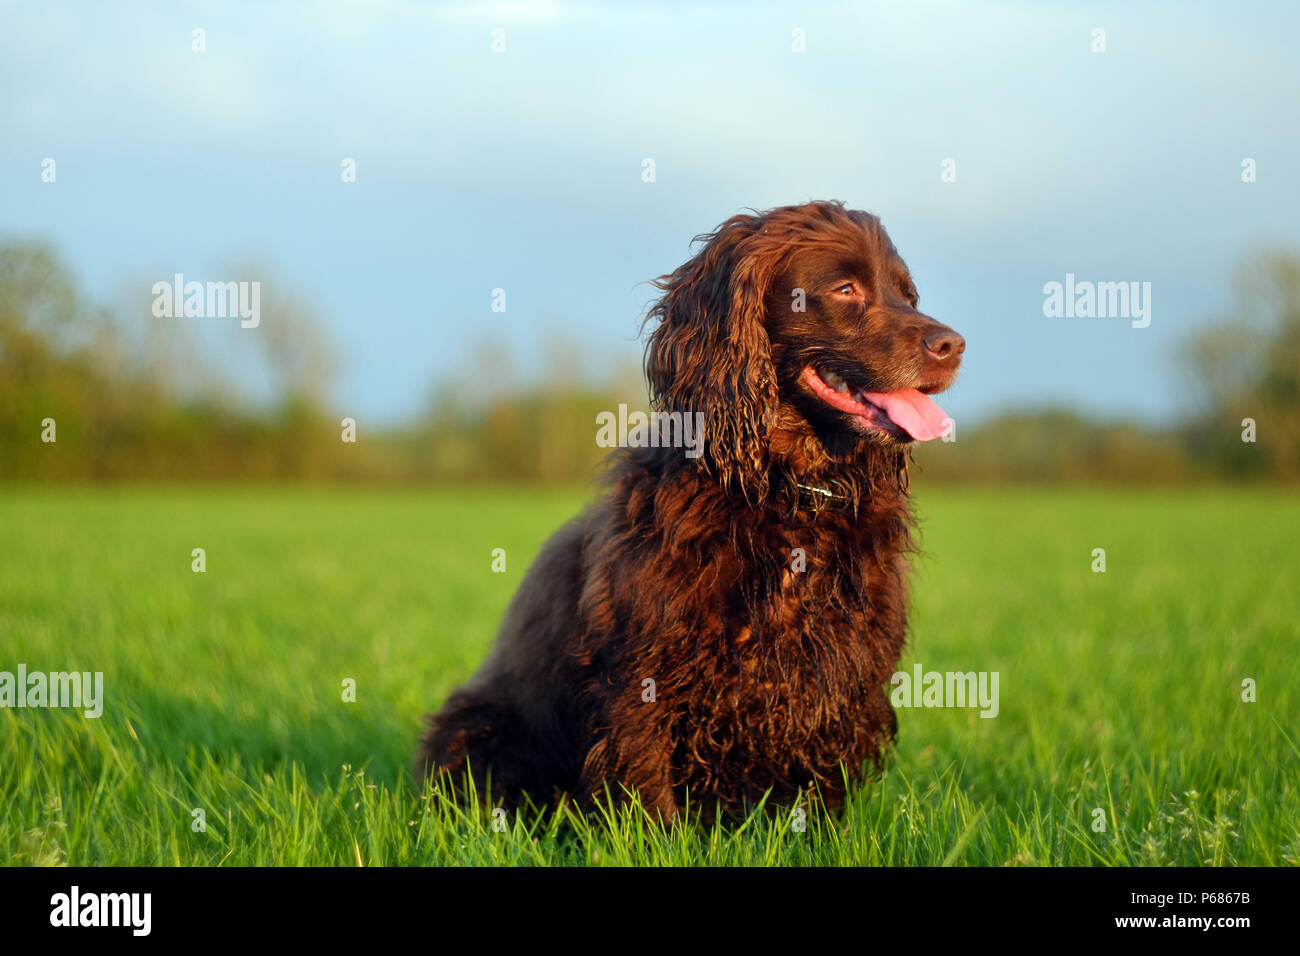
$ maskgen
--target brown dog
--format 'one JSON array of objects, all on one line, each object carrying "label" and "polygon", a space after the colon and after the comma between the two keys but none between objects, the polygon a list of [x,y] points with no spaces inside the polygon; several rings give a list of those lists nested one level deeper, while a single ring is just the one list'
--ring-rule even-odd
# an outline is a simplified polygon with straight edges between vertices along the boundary
[{"label": "brown dog", "polygon": [[917,293],[908,270],[876,217],[827,201],[728,219],[682,267],[662,278],[645,365],[657,411],[700,417],[704,452],[693,458],[680,447],[626,448],[615,453],[608,494],[547,542],[510,606],[492,655],[432,720],[415,757],[418,777],[447,771],[455,782],[467,772],[496,799],[514,805],[525,794],[542,804],[565,792],[585,801],[626,787],[667,818],[687,806],[739,812],[769,792],[780,803],[813,786],[831,806],[841,801],[845,784],[879,761],[897,726],[886,692],[905,638],[911,515],[907,498],[907,446],[942,433],[945,415],[929,397],[953,383],[965,344],[960,335],[917,310]]}]

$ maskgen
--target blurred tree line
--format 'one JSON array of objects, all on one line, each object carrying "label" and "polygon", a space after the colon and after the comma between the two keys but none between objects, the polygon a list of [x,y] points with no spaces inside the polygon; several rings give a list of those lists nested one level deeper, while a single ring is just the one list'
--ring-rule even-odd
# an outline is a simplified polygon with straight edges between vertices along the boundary
[{"label": "blurred tree line", "polygon": [[1123,421],[1099,422],[1065,409],[1046,409],[998,416],[947,445],[937,441],[917,449],[916,460],[926,478],[985,481],[1110,481],[1123,482],[1244,479],[1294,481],[1300,478],[1300,256],[1275,251],[1250,259],[1237,276],[1234,315],[1220,318],[1186,339],[1177,358],[1183,376],[1186,416],[1179,425],[1158,431]]},{"label": "blurred tree line", "polygon": [[[373,429],[358,421],[356,444],[341,440],[343,415],[328,402],[337,362],[309,300],[265,292],[282,288],[253,263],[235,273],[263,281],[262,318],[258,330],[216,342],[201,338],[202,320],[154,319],[148,298],[136,296],[113,308],[88,299],[53,251],[37,244],[0,244],[0,480],[40,481],[191,480],[451,481],[566,482],[592,479],[609,450],[595,445],[597,413],[647,405],[639,368],[632,361],[598,380],[576,365],[582,350],[557,339],[545,361],[546,377],[532,382],[512,369],[512,356],[500,345],[487,344],[469,369],[493,369],[493,382],[520,382],[509,392],[486,392],[472,374],[439,383],[424,411],[400,427]],[[1240,277],[1238,312],[1188,339],[1180,361],[1187,375],[1189,415],[1180,426],[1156,432],[1131,423],[1094,421],[1064,409],[1006,415],[917,449],[918,473],[928,480],[1023,481],[1156,481],[1300,478],[1300,258],[1279,254],[1255,259]],[[1243,418],[1255,422],[1257,442],[1242,441]],[[244,372],[239,382],[223,378],[217,370],[234,365]],[[56,442],[41,441],[53,419]]]},{"label": "blurred tree line", "polygon": [[[646,394],[635,362],[594,383],[572,367],[579,349],[553,341],[545,379],[531,383],[511,370],[511,354],[489,345],[469,368],[492,369],[494,382],[523,382],[508,393],[487,393],[473,374],[440,383],[423,413],[401,427],[378,429],[357,421],[355,443],[343,441],[345,415],[328,402],[338,362],[310,302],[272,293],[283,286],[256,264],[242,264],[231,273],[262,282],[261,320],[256,330],[213,338],[208,319],[154,318],[151,296],[134,295],[115,309],[89,301],[53,251],[37,244],[0,244],[0,480],[187,480],[572,481],[593,478],[608,450],[595,446],[596,414],[622,402],[645,408]],[[240,382],[221,377],[221,368],[240,368]],[[53,420],[53,443],[41,438]],[[238,328],[233,318],[214,327]]]}]

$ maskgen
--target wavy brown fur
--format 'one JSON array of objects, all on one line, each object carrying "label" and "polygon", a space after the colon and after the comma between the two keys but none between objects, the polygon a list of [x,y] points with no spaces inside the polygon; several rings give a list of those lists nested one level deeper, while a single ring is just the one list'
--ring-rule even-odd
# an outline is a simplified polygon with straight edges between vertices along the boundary
[{"label": "wavy brown fur", "polygon": [[[897,387],[915,370],[911,332],[944,327],[915,311],[915,288],[877,219],[834,203],[813,203],[731,218],[678,270],[660,279],[645,367],[657,409],[704,415],[704,456],[691,460],[678,448],[624,449],[615,454],[606,495],[547,542],[510,606],[494,651],[480,671],[433,717],[416,755],[416,775],[466,773],[506,804],[568,793],[584,801],[626,787],[668,818],[687,805],[738,812],[768,793],[780,804],[813,785],[831,806],[842,800],[844,787],[879,762],[897,727],[885,690],[905,642],[911,518],[907,498],[907,444],[855,431],[799,390],[798,373],[809,360],[834,361],[864,382]],[[803,314],[787,315],[793,284],[814,281],[845,260],[871,291],[865,316],[846,325],[829,295]],[[796,485],[813,484],[839,495],[832,510]],[[792,570],[796,548],[806,556],[806,570]]]}]

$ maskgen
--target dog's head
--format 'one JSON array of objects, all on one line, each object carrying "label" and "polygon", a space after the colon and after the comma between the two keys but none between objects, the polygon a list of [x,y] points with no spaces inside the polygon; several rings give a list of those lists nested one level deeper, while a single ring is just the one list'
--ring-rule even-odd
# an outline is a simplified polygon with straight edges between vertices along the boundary
[{"label": "dog's head", "polygon": [[947,388],[954,381],[966,343],[958,333],[917,310],[917,293],[909,271],[876,217],[832,202],[817,202],[731,218],[713,233],[697,238],[705,245],[692,259],[656,283],[665,292],[649,314],[659,322],[647,346],[646,372],[658,410],[704,415],[704,464],[748,495],[766,493],[768,466],[798,449],[799,470],[851,466],[864,446],[897,447],[942,435],[947,416],[929,396]]}]

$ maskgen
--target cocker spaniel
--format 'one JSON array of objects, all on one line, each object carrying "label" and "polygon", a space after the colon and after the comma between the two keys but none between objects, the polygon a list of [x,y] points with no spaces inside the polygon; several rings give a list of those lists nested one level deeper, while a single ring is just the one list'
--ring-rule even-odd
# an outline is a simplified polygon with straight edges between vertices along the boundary
[{"label": "cocker spaniel", "polygon": [[[472,781],[508,806],[527,797],[543,805],[566,793],[581,802],[635,791],[647,809],[669,819],[689,805],[710,814],[742,812],[765,796],[783,804],[812,789],[831,807],[842,801],[845,787],[879,763],[898,726],[886,692],[906,636],[908,554],[912,546],[907,474],[910,443],[940,437],[948,421],[931,396],[953,383],[966,345],[961,335],[921,312],[911,274],[876,217],[832,201],[734,216],[708,235],[693,258],[659,281],[645,363],[660,441],[614,451],[607,493],[548,540],[513,599],[490,657],[430,721],[416,754],[416,773]],[[674,418],[687,414],[703,424],[703,453],[687,454],[671,440]]]}]

